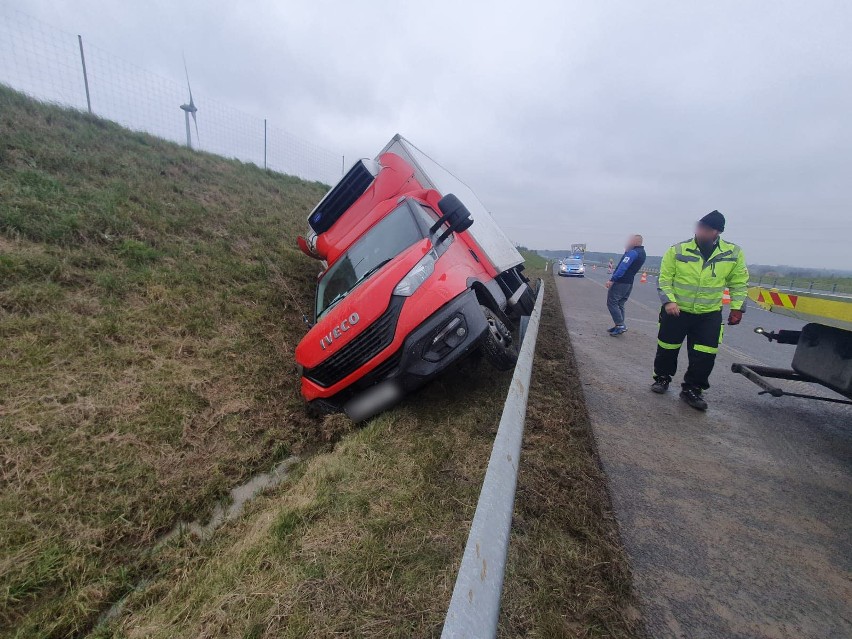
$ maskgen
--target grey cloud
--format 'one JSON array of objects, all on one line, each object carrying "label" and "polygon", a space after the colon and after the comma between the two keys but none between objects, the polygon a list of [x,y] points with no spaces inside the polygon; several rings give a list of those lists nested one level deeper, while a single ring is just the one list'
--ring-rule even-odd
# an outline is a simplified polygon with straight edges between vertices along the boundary
[{"label": "grey cloud", "polygon": [[[852,101],[852,5],[842,0],[687,3],[661,2],[430,2],[182,2],[125,3],[28,0],[21,9],[118,52],[139,65],[179,79],[181,47],[186,49],[195,85],[208,94],[353,158],[373,154],[393,133],[400,131],[470,182],[516,242],[543,248],[559,248],[583,240],[596,250],[617,250],[626,232],[642,231],[652,253],[689,234],[695,218],[716,207],[729,216],[729,238],[743,245],[750,261],[848,268],[848,237],[852,228],[852,128],[848,124]],[[816,250],[798,250],[803,240]]]}]

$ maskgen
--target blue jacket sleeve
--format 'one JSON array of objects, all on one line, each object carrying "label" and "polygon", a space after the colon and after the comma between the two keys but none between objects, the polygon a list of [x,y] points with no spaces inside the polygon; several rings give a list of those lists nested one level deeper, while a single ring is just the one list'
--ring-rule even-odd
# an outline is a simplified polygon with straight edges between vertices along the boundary
[{"label": "blue jacket sleeve", "polygon": [[618,266],[610,278],[614,281],[623,276],[631,262],[639,257],[638,256],[635,250],[626,252]]}]

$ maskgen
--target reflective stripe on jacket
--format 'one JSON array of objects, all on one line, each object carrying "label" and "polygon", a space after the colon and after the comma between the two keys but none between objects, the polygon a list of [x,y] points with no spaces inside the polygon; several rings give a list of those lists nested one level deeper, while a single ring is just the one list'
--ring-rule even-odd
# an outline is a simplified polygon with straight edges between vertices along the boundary
[{"label": "reflective stripe on jacket", "polygon": [[730,308],[734,310],[743,309],[746,299],[749,276],[744,255],[739,246],[721,239],[709,259],[705,260],[694,238],[674,245],[667,250],[662,259],[659,278],[658,291],[662,303],[676,302],[682,310],[691,313],[705,313],[720,310],[725,287],[729,289],[731,300]]}]

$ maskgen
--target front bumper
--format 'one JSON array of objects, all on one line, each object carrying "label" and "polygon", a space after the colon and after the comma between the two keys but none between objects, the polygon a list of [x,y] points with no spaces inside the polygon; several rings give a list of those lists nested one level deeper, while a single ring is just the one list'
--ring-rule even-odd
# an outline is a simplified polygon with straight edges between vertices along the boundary
[{"label": "front bumper", "polygon": [[469,289],[446,304],[420,324],[405,340],[401,348],[382,364],[346,389],[322,402],[344,410],[350,418],[360,421],[387,409],[403,396],[426,383],[475,348],[488,328],[475,293]]},{"label": "front bumper", "polygon": [[568,271],[560,271],[559,274],[560,276],[573,277],[583,277],[585,274],[585,270],[577,271],[570,270]]}]

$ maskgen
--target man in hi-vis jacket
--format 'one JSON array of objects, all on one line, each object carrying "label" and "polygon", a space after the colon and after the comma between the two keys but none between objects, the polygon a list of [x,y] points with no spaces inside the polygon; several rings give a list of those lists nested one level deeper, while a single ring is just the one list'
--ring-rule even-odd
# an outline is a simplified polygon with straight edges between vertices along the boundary
[{"label": "man in hi-vis jacket", "polygon": [[730,302],[729,325],[739,324],[744,312],[749,277],[744,255],[739,246],[720,239],[725,226],[725,217],[719,212],[714,210],[699,221],[693,238],[670,247],[663,257],[660,269],[658,292],[662,303],[652,391],[665,394],[676,371],[678,355],[682,344],[686,338],[688,353],[688,367],[684,377],[680,397],[691,406],[702,411],[707,409],[707,403],[702,395],[703,391],[709,388],[709,379],[723,335],[722,308],[725,289],[730,289]]}]

